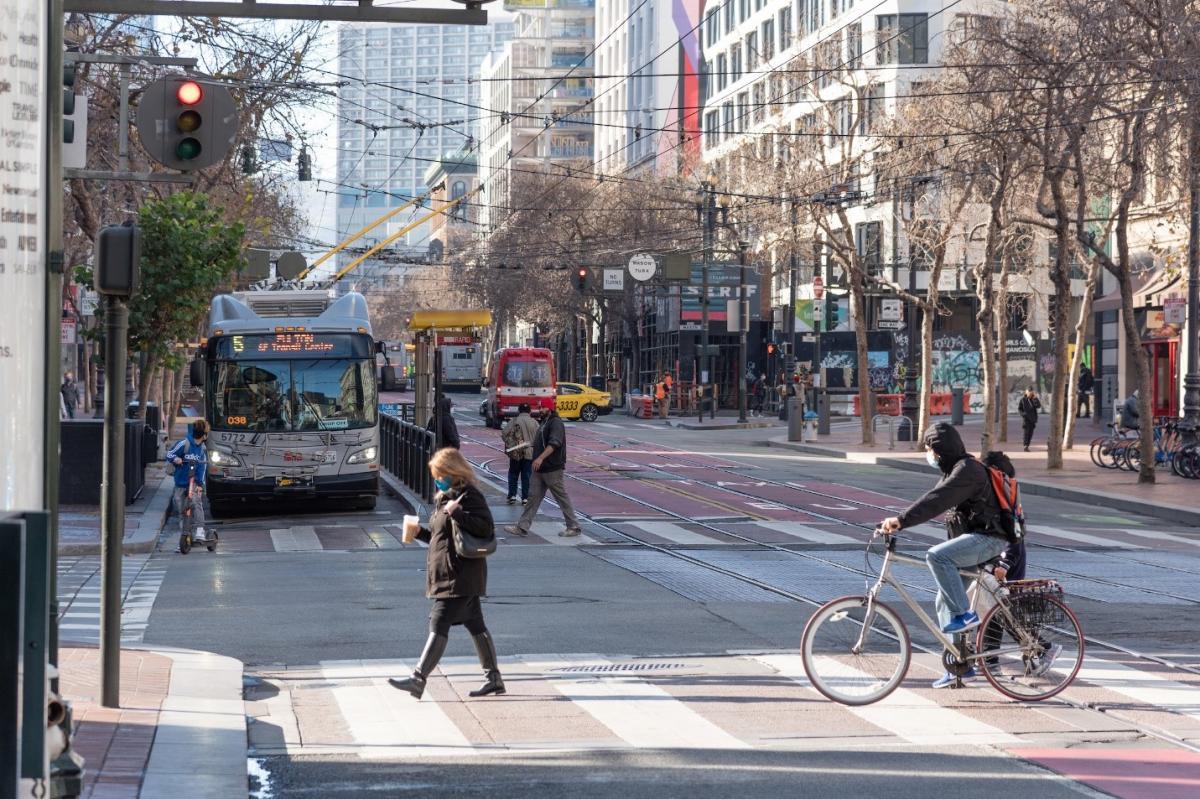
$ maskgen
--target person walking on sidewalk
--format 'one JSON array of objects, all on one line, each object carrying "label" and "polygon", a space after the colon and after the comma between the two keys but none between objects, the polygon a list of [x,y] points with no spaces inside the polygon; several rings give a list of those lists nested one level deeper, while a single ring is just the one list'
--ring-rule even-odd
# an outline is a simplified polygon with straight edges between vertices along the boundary
[{"label": "person walking on sidewalk", "polygon": [[166,453],[165,460],[174,470],[173,500],[175,511],[178,515],[181,535],[185,533],[185,500],[192,501],[192,518],[195,523],[193,542],[200,543],[206,542],[204,507],[198,493],[204,489],[206,482],[207,450],[205,444],[209,431],[208,422],[199,418],[192,425],[191,430],[186,437],[175,444]]},{"label": "person walking on sidewalk", "polygon": [[447,396],[443,395],[437,410],[430,418],[425,430],[439,434],[438,425],[440,421],[440,434],[436,443],[436,449],[450,447],[459,450],[461,443],[456,424],[452,414],[452,400]]},{"label": "person walking on sidewalk", "polygon": [[507,503],[511,505],[516,503],[519,481],[520,489],[520,498],[523,506],[528,501],[532,469],[533,450],[532,445],[537,433],[538,425],[530,416],[530,404],[523,403],[518,406],[518,415],[507,422],[501,433],[506,452],[509,458]]},{"label": "person walking on sidewalk", "polygon": [[1081,369],[1077,385],[1078,393],[1077,416],[1084,418],[1092,416],[1091,403],[1091,398],[1095,385],[1095,380],[1091,371],[1088,366],[1084,365]]},{"label": "person walking on sidewalk", "polygon": [[1042,406],[1033,386],[1028,386],[1020,401],[1018,407],[1018,412],[1022,420],[1023,428],[1023,441],[1024,451],[1029,452],[1033,434],[1037,424],[1039,412]]},{"label": "person walking on sidewalk", "polygon": [[559,533],[559,537],[574,537],[580,535],[581,529],[565,487],[566,441],[565,427],[554,408],[543,412],[544,419],[534,439],[531,488],[530,499],[517,523],[506,528],[511,535],[522,537],[528,535],[537,512],[548,491],[552,493],[562,512],[566,525],[564,530]]},{"label": "person walking on sidewalk", "polygon": [[668,421],[670,405],[672,400],[673,386],[673,377],[669,372],[663,377],[664,397],[664,401],[661,410],[661,415],[664,421]]},{"label": "person walking on sidewalk", "polygon": [[66,371],[63,380],[60,390],[67,418],[74,419],[79,400],[79,391],[71,371]]},{"label": "person walking on sidewalk", "polygon": [[463,624],[471,634],[486,681],[479,689],[468,692],[471,697],[506,693],[499,669],[494,642],[485,623],[480,598],[487,593],[487,563],[485,558],[462,558],[455,551],[453,528],[457,525],[468,534],[487,539],[495,535],[493,518],[470,465],[457,448],[442,448],[430,458],[429,468],[438,492],[435,498],[435,509],[426,528],[410,518],[403,531],[403,541],[410,544],[415,538],[427,543],[426,594],[434,603],[429,619],[429,635],[417,665],[408,678],[388,678],[391,685],[421,699],[430,676],[444,653],[451,627]]}]

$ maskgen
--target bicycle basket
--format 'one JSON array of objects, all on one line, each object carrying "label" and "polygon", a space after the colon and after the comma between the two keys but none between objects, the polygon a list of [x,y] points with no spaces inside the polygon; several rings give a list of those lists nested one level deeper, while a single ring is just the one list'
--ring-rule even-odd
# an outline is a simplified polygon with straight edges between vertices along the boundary
[{"label": "bicycle basket", "polygon": [[1009,593],[1009,603],[1010,609],[1017,621],[1024,626],[1031,629],[1064,624],[1066,620],[1062,605],[1049,601],[1052,598],[1062,601],[1063,589],[1054,579],[1030,579],[1005,583]]}]

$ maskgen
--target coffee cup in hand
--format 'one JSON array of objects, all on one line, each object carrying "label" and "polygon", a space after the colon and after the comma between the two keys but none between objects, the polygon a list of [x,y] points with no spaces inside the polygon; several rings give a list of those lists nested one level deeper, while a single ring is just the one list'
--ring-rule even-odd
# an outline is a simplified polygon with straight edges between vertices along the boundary
[{"label": "coffee cup in hand", "polygon": [[414,541],[419,531],[419,518],[414,515],[404,515],[402,525],[403,543],[408,544]]}]

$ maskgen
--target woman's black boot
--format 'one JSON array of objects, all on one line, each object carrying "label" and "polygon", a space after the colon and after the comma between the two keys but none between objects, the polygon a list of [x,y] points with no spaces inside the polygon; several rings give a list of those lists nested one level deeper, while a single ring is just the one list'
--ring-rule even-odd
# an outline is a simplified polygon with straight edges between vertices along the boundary
[{"label": "woman's black boot", "polygon": [[394,687],[408,692],[415,698],[420,699],[425,689],[428,677],[441,659],[447,645],[448,637],[434,633],[430,633],[417,666],[409,678],[389,678],[388,682]]},{"label": "woman's black boot", "polygon": [[476,697],[506,694],[506,689],[498,668],[497,657],[493,639],[487,631],[472,637],[482,666],[486,676],[486,681],[479,689],[469,692],[469,696]]}]

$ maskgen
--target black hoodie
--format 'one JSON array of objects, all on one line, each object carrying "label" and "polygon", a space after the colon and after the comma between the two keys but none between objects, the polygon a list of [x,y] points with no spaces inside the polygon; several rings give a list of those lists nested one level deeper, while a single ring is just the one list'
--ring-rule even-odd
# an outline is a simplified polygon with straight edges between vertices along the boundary
[{"label": "black hoodie", "polygon": [[452,402],[450,398],[443,395],[436,417],[432,415],[425,429],[437,433],[437,417],[440,417],[441,429],[441,437],[436,443],[437,448],[449,447],[459,449],[461,444],[459,435],[452,411]]},{"label": "black hoodie", "polygon": [[899,516],[902,528],[910,528],[929,521],[947,511],[947,525],[951,538],[966,532],[976,532],[1007,538],[997,523],[999,509],[986,467],[967,453],[957,429],[948,423],[940,422],[933,425],[924,436],[924,444],[936,455],[943,477],[934,487]]}]

